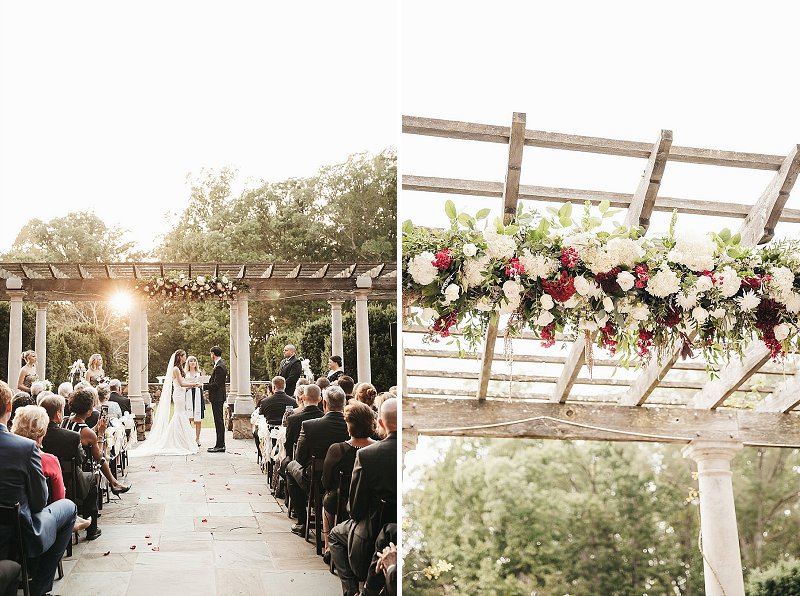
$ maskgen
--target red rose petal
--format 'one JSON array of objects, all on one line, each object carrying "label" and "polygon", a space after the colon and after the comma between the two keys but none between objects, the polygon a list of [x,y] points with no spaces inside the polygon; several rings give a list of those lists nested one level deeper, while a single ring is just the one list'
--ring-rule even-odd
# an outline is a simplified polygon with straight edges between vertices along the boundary
[{"label": "red rose petal", "polygon": [[147,542],[147,545],[150,546],[154,543],[151,542]]},{"label": "red rose petal", "polygon": [[110,555],[110,551],[105,551],[107,552],[104,552],[102,556],[108,556]]},{"label": "red rose petal", "polygon": [[159,551],[160,549],[160,547],[156,546],[151,548],[152,551]]},{"label": "red rose petal", "polygon": [[202,523],[206,523],[209,521],[206,519],[202,519],[201,521]]},{"label": "red rose petal", "polygon": [[144,536],[146,539],[150,539],[151,537],[151,535],[146,535]]},{"label": "red rose petal", "polygon": [[192,483],[196,483],[197,482],[196,479],[192,479],[191,481]]},{"label": "red rose petal", "polygon": [[136,545],[131,545],[130,548],[130,550],[134,550],[136,549]]}]

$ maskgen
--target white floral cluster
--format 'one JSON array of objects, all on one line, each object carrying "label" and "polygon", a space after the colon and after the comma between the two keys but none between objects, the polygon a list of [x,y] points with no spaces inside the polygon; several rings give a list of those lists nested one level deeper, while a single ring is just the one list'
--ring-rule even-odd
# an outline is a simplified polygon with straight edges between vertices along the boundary
[{"label": "white floral cluster", "polygon": [[237,293],[246,289],[242,283],[236,284],[226,276],[212,277],[201,275],[191,278],[181,273],[181,274],[162,277],[155,277],[142,285],[138,285],[136,289],[145,293],[148,297],[169,300],[179,299],[184,300],[199,300],[207,298],[217,298],[221,300],[229,300],[234,298]]}]

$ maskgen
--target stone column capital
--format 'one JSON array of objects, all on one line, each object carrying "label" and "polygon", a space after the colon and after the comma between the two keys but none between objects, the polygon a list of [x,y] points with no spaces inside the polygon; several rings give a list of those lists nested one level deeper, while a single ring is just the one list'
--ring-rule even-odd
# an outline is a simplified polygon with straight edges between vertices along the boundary
[{"label": "stone column capital", "polygon": [[356,301],[366,301],[370,293],[370,289],[366,288],[360,288],[353,291]]},{"label": "stone column capital", "polygon": [[8,296],[10,301],[15,302],[20,302],[27,296],[27,291],[23,289],[7,289],[6,293]]},{"label": "stone column capital", "polygon": [[722,440],[717,441],[711,440],[695,440],[686,445],[682,450],[683,457],[696,461],[699,467],[702,465],[705,470],[717,469],[730,471],[730,462],[743,447],[742,442]]},{"label": "stone column capital", "polygon": [[340,299],[330,299],[327,301],[333,310],[341,310],[342,307],[345,301],[346,300]]}]

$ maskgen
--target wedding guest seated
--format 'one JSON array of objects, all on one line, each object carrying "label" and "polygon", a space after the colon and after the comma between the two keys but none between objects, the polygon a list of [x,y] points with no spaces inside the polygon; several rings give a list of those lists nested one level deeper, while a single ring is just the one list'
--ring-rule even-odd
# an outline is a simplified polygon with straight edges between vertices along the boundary
[{"label": "wedding guest seated", "polygon": [[375,442],[371,437],[376,428],[375,418],[371,409],[364,403],[355,401],[344,407],[344,417],[350,437],[347,441],[331,444],[324,460],[322,482],[325,491],[323,499],[324,517],[324,526],[325,562],[329,563],[330,558],[327,536],[331,526],[336,512],[339,496],[338,492],[340,472],[347,476],[351,476],[358,450]]},{"label": "wedding guest seated", "polygon": [[58,395],[62,397],[65,400],[64,417],[68,418],[70,413],[69,404],[73,395],[74,389],[72,383],[68,382],[64,382],[59,385],[58,390]]},{"label": "wedding guest seated", "polygon": [[323,391],[328,388],[331,384],[331,381],[326,377],[318,377],[320,378],[316,379],[315,384]]},{"label": "wedding guest seated", "polygon": [[[29,558],[34,559],[32,567],[31,593],[35,596],[47,594],[52,588],[57,567],[70,541],[76,517],[76,505],[67,499],[56,500],[48,506],[47,482],[42,470],[42,460],[39,448],[32,440],[10,434],[6,426],[11,413],[13,392],[6,383],[0,381],[0,503],[7,505],[20,504],[23,528],[23,540]],[[0,560],[8,558],[8,552],[14,538],[10,527],[2,527],[0,531]]]},{"label": "wedding guest seated", "polygon": [[30,396],[35,400],[41,392],[45,390],[46,388],[45,384],[41,381],[36,381],[31,385],[30,392]]},{"label": "wedding guest seated", "polygon": [[72,414],[66,428],[80,433],[81,445],[86,454],[86,461],[95,461],[101,466],[101,471],[110,484],[111,492],[117,495],[127,492],[131,485],[126,486],[120,483],[111,472],[108,462],[103,454],[97,433],[104,437],[107,424],[106,419],[100,419],[97,425],[97,432],[88,426],[86,420],[92,411],[92,405],[95,393],[92,387],[85,387],[75,392],[72,403]]},{"label": "wedding guest seated", "polygon": [[281,425],[287,406],[297,408],[297,402],[285,392],[286,384],[285,380],[282,376],[277,376],[272,379],[272,385],[274,392],[271,396],[263,399],[259,408],[261,414],[267,420],[268,424],[276,426]]},{"label": "wedding guest seated", "polygon": [[17,392],[12,401],[12,408],[8,426],[10,430],[13,426],[14,418],[18,409],[30,405],[35,405],[36,401],[30,394],[22,392]]},{"label": "wedding guest seated", "polygon": [[[380,527],[375,525],[382,521],[376,519],[382,500],[395,507],[397,496],[396,469],[397,461],[397,399],[388,399],[382,404],[379,424],[387,433],[386,438],[372,445],[359,449],[353,470],[349,499],[349,510],[351,519],[337,525],[329,532],[329,546],[336,570],[342,584],[343,594],[350,596],[359,593],[358,581],[366,579],[369,565],[375,550],[375,543]],[[387,522],[396,521],[396,510],[383,512]],[[352,539],[348,540],[352,530]]]},{"label": "wedding guest seated", "polygon": [[117,404],[123,414],[131,412],[131,403],[129,398],[123,396],[121,390],[121,382],[117,379],[112,379],[109,384],[110,394],[109,401]]},{"label": "wedding guest seated", "polygon": [[[41,447],[43,451],[57,458],[61,467],[61,461],[68,462],[74,459],[81,461],[83,454],[80,445],[80,433],[60,427],[63,418],[65,399],[59,395],[51,395],[42,399],[40,406],[47,413],[48,421],[45,433],[41,441]],[[87,530],[87,534],[95,534],[97,521],[97,487],[93,481],[89,486],[89,492],[85,495],[73,495],[80,509],[79,513],[90,520],[79,516],[76,522],[75,531]]]},{"label": "wedding guest seated", "polygon": [[319,418],[302,422],[294,459],[287,465],[287,484],[298,521],[292,528],[293,533],[303,536],[305,531],[307,494],[310,478],[308,470],[313,455],[318,461],[323,461],[331,445],[349,438],[343,414],[345,399],[344,392],[338,387],[331,387],[327,390],[324,403],[325,414]]},{"label": "wedding guest seated", "polygon": [[9,560],[0,560],[0,596],[16,596],[18,592],[17,587],[20,579],[21,567],[17,562]]},{"label": "wedding guest seated", "polygon": [[368,406],[377,414],[377,408],[375,405],[375,400],[377,396],[377,390],[371,383],[360,383],[354,392],[356,400],[365,404]]},{"label": "wedding guest seated", "polygon": [[375,551],[360,596],[377,596],[383,592],[388,596],[396,595],[397,589],[396,564],[397,560],[397,523],[389,523],[384,526],[378,536],[375,543]]},{"label": "wedding guest seated", "polygon": [[[86,425],[95,430],[99,436],[97,426],[100,419],[100,404],[97,390],[92,386],[87,383],[86,385],[80,384],[77,386],[83,391],[87,391],[91,393],[93,401],[92,402],[92,409],[87,417],[85,421]],[[75,392],[80,391],[77,387]]]},{"label": "wedding guest seated", "polygon": [[102,383],[96,387],[100,411],[104,405],[108,406],[108,416],[109,420],[121,418],[123,414],[120,407],[117,403],[110,401],[110,385]]},{"label": "wedding guest seated", "polygon": [[289,463],[294,457],[294,445],[298,440],[300,435],[302,423],[306,421],[322,417],[323,413],[320,404],[322,398],[320,389],[315,385],[307,385],[305,393],[305,406],[294,410],[287,420],[286,440],[285,442],[286,456],[283,461],[281,467],[281,473],[285,476],[286,469]]},{"label": "wedding guest seated", "polygon": [[[260,463],[270,454],[262,454],[261,450],[260,439],[257,426],[254,425],[253,430],[253,436],[257,450],[258,457],[257,461]],[[256,409],[260,412],[260,407],[262,402],[273,393],[271,381],[267,381],[264,385],[265,394],[258,401]]]},{"label": "wedding guest seated", "polygon": [[347,375],[343,375],[339,377],[337,382],[338,386],[344,391],[345,395],[346,403],[354,397],[353,393],[355,384],[353,379]]}]

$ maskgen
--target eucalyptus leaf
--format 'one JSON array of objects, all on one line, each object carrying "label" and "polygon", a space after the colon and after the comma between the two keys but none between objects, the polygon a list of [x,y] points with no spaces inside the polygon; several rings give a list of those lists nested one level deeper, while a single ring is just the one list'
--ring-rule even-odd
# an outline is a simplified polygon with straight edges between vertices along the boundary
[{"label": "eucalyptus leaf", "polygon": [[448,199],[445,204],[445,212],[447,216],[448,216],[450,220],[455,220],[457,216],[457,212],[455,204],[453,201]]}]

